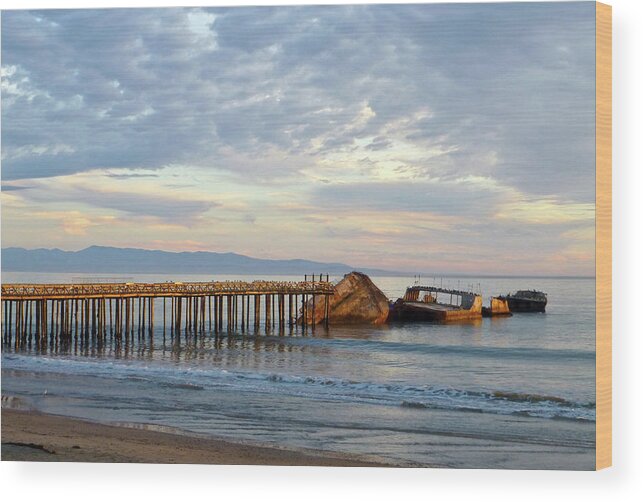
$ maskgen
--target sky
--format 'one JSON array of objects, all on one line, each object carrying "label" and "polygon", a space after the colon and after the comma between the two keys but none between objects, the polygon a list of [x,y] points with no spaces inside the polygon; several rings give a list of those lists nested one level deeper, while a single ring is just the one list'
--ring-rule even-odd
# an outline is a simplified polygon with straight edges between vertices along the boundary
[{"label": "sky", "polygon": [[261,258],[302,258],[399,271],[523,275],[594,275],[595,169],[594,2],[459,4],[13,11],[2,11],[2,195],[2,247],[80,249],[92,245],[187,251],[235,252]]}]

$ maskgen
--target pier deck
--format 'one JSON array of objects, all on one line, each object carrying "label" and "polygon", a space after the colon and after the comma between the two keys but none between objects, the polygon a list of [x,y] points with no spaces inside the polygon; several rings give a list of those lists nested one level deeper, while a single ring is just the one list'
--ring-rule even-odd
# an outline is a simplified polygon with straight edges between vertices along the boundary
[{"label": "pier deck", "polygon": [[36,300],[102,298],[147,297],[162,298],[196,296],[204,296],[285,294],[290,295],[325,295],[334,293],[334,287],[330,282],[322,281],[303,281],[299,282],[281,281],[214,281],[210,282],[176,282],[154,283],[92,283],[70,284],[1,284],[1,295],[2,301],[15,300]]}]

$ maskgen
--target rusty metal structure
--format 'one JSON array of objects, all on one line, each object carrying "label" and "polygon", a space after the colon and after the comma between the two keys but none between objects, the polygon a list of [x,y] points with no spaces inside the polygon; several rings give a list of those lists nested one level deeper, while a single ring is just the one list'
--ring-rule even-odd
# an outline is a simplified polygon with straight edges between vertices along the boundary
[{"label": "rusty metal structure", "polygon": [[[390,319],[400,321],[427,321],[450,322],[478,320],[482,318],[482,296],[473,292],[432,286],[415,285],[408,287],[403,297],[397,300],[393,305],[391,309]],[[443,294],[443,300],[438,296]],[[419,297],[424,293],[423,299]]]},{"label": "rusty metal structure", "polygon": [[[213,333],[218,334],[224,331],[249,330],[253,327],[257,332],[262,325],[267,333],[276,327],[282,332],[287,326],[294,327],[299,314],[306,318],[307,310],[323,303],[308,300],[335,294],[335,288],[327,275],[312,275],[299,282],[273,281],[222,281],[200,282],[131,283],[17,284],[1,284],[3,338],[5,343],[23,343],[40,342],[113,336],[117,341],[144,333],[153,336],[155,321],[162,325],[164,335],[167,328],[171,335]],[[328,327],[329,312],[325,311],[325,323]]]}]

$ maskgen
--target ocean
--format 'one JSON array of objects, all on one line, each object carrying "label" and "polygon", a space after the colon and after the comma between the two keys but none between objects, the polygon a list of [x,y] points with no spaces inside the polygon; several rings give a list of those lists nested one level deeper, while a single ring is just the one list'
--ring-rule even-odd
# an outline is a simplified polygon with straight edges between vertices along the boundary
[{"label": "ocean", "polygon": [[[2,395],[21,397],[29,406],[44,412],[135,426],[172,428],[190,433],[285,447],[318,449],[366,455],[408,465],[462,468],[561,469],[587,470],[594,469],[595,439],[595,279],[584,278],[463,278],[422,279],[425,284],[464,289],[470,285],[481,290],[487,305],[490,296],[527,288],[548,292],[547,312],[448,325],[421,323],[392,324],[381,326],[335,326],[271,333],[239,332],[176,337],[164,332],[158,313],[152,337],[143,337],[118,345],[109,336],[105,344],[15,348],[7,344],[2,347]],[[80,274],[2,273],[2,282],[76,282]],[[203,281],[249,278],[228,276],[158,275],[127,275],[128,282]],[[401,296],[414,279],[407,277],[370,277],[392,301]],[[302,280],[298,277],[252,277],[252,279]],[[101,274],[117,278],[124,274]]]}]

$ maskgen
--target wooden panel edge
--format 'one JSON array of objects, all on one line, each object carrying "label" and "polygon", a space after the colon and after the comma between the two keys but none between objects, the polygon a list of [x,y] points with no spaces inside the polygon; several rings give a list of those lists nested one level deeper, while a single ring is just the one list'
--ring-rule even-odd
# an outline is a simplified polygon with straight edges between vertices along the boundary
[{"label": "wooden panel edge", "polygon": [[596,2],[596,171],[596,470],[612,466],[612,240],[611,235],[612,197],[612,6]]}]

